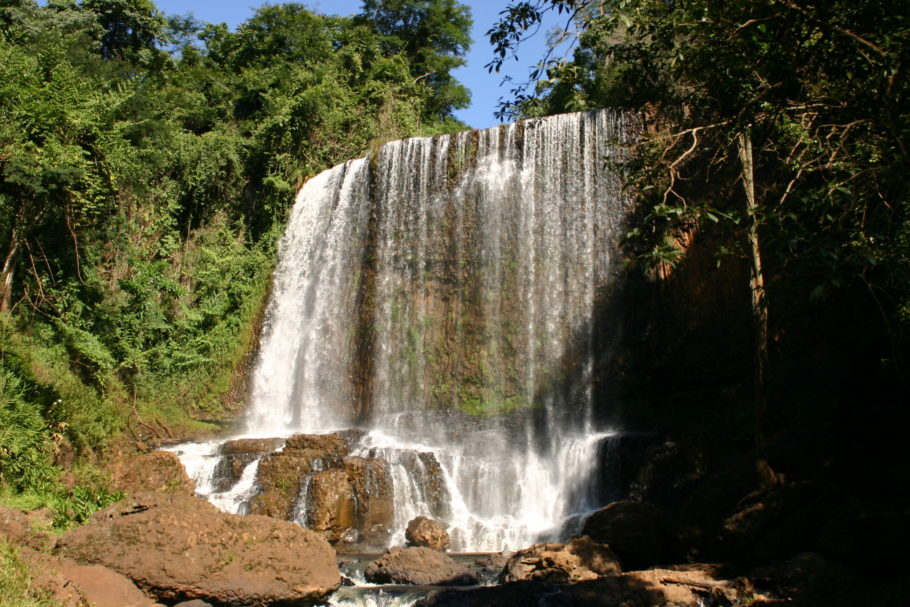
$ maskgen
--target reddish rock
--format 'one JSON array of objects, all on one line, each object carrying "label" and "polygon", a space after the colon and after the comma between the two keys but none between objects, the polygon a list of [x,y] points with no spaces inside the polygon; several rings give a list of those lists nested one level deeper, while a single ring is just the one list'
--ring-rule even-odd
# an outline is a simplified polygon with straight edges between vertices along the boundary
[{"label": "reddish rock", "polygon": [[227,491],[239,481],[245,468],[252,462],[281,447],[285,439],[277,438],[265,438],[263,439],[239,439],[228,441],[222,444],[220,450],[222,458],[216,467],[214,475],[215,479],[215,492],[221,492]]},{"label": "reddish rock", "polygon": [[89,604],[95,607],[153,607],[158,604],[148,597],[128,578],[108,568],[97,565],[81,565],[72,559],[49,555],[24,548],[20,556],[34,575],[32,583],[34,587],[45,591],[66,607],[82,607]]},{"label": "reddish rock", "polygon": [[112,468],[112,487],[128,493],[153,491],[182,493],[180,494],[191,495],[195,492],[195,481],[189,478],[177,455],[171,452],[163,451],[153,451],[149,453],[130,456],[115,462]]},{"label": "reddish rock", "polygon": [[308,508],[308,528],[320,533],[328,541],[332,543],[340,541],[350,530],[356,526],[355,498],[350,479],[345,471],[340,469],[330,469],[316,473],[312,478],[307,494]]},{"label": "reddish rock", "polygon": [[350,452],[351,446],[348,437],[340,433],[318,435],[304,434],[294,435],[287,439],[284,450],[307,450],[320,452],[325,456],[331,455],[336,456],[342,456],[346,455]]},{"label": "reddish rock", "polygon": [[599,544],[586,537],[575,538],[566,544],[552,543],[537,544],[517,552],[509,559],[500,576],[500,582],[510,582],[530,580],[552,583],[570,583],[595,579],[603,575],[619,573],[621,569],[617,557],[607,546]]},{"label": "reddish rock", "polygon": [[337,433],[322,435],[299,434],[288,438],[282,451],[267,455],[260,460],[257,476],[260,492],[251,501],[250,510],[251,514],[261,514],[285,520],[293,520],[296,503],[302,484],[306,478],[317,472],[330,468],[339,468],[343,466],[342,459],[350,450],[350,443],[345,435]]},{"label": "reddish rock", "polygon": [[450,541],[449,536],[444,526],[441,522],[422,516],[418,516],[410,521],[406,529],[405,536],[409,545],[421,547],[425,547],[437,550],[447,550],[450,545]]},{"label": "reddish rock", "polygon": [[350,480],[357,507],[356,513],[357,527],[361,542],[368,545],[385,545],[390,534],[394,511],[392,487],[387,472],[387,463],[377,458],[345,457],[343,463],[344,469]]},{"label": "reddish rock", "polygon": [[55,540],[49,534],[33,529],[27,514],[21,511],[0,506],[0,538],[4,538],[13,544],[30,547],[38,550],[53,547]]},{"label": "reddish rock", "polygon": [[300,492],[302,481],[308,476],[324,467],[321,463],[322,453],[308,450],[302,451],[291,450],[273,453],[260,459],[257,475],[257,481],[261,491],[251,499],[250,513],[268,516],[284,520],[291,520],[294,514],[295,504]]},{"label": "reddish rock", "polygon": [[365,571],[366,580],[375,583],[389,583],[423,585],[449,585],[456,586],[477,584],[477,579],[466,568],[460,565],[445,554],[435,550],[417,547],[409,548],[394,547],[388,550],[378,559],[370,564]]},{"label": "reddish rock", "polygon": [[317,602],[339,586],[341,581],[333,549],[317,534],[291,523],[254,515],[245,516],[225,514],[201,499],[177,494],[143,493],[117,503],[95,514],[92,523],[69,531],[59,542],[62,553],[84,564],[100,564],[126,575],[148,594],[164,602],[198,599],[217,604],[256,604],[278,602]]}]

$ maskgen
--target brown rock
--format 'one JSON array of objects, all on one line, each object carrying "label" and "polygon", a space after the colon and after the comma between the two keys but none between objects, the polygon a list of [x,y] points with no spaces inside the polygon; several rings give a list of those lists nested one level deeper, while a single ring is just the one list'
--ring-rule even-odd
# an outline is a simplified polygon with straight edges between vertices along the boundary
[{"label": "brown rock", "polygon": [[594,579],[603,575],[620,573],[620,567],[618,559],[608,546],[599,544],[585,536],[580,538],[574,538],[568,544],[548,543],[537,544],[515,553],[508,561],[500,576],[500,582],[512,582],[526,580],[543,581],[549,583],[571,583]]},{"label": "brown rock", "polygon": [[220,452],[223,455],[227,455],[260,454],[272,452],[282,446],[284,439],[278,438],[253,438],[249,439],[238,439],[226,441],[221,445]]},{"label": "brown rock", "polygon": [[390,534],[394,511],[392,487],[387,472],[386,462],[377,458],[345,457],[343,463],[344,468],[350,480],[357,506],[357,527],[362,543],[370,545],[384,545]]},{"label": "brown rock", "polygon": [[418,516],[409,522],[405,534],[406,539],[409,545],[421,547],[425,547],[437,550],[447,550],[450,545],[450,541],[449,536],[444,526],[441,522],[422,516]]},{"label": "brown rock", "polygon": [[153,451],[149,453],[130,456],[115,462],[112,467],[112,487],[128,493],[153,491],[182,493],[180,494],[191,495],[195,492],[195,481],[189,478],[177,455],[171,452],[161,451]]},{"label": "brown rock", "polygon": [[355,498],[348,474],[343,470],[335,468],[316,473],[312,478],[307,496],[308,506],[308,528],[321,533],[326,540],[333,543],[340,541],[350,529],[356,527],[355,512]]},{"label": "brown rock", "polygon": [[282,446],[285,439],[277,438],[266,438],[262,439],[239,439],[228,441],[222,444],[220,450],[222,458],[217,465],[214,473],[215,481],[215,492],[222,492],[227,491],[239,481],[245,468],[254,461]]},{"label": "brown rock", "polygon": [[337,434],[317,435],[300,434],[288,438],[282,451],[267,455],[260,460],[257,477],[260,491],[251,501],[250,512],[287,520],[293,520],[296,502],[305,479],[315,473],[325,469],[342,467],[342,459],[350,450],[348,439],[342,434]]},{"label": "brown rock", "polygon": [[275,602],[316,602],[338,587],[341,581],[333,550],[320,536],[295,524],[253,515],[245,516],[225,514],[201,499],[178,494],[140,493],[96,513],[92,523],[70,531],[59,541],[62,553],[84,564],[101,564],[126,575],[147,593],[164,602],[198,599],[217,604],[255,604]]},{"label": "brown rock", "polygon": [[320,452],[324,455],[344,456],[350,452],[351,446],[347,437],[339,432],[334,434],[317,435],[303,434],[295,435],[288,438],[285,444],[285,450],[308,450]]},{"label": "brown rock", "polygon": [[34,587],[45,591],[58,601],[67,607],[82,607],[87,604],[96,607],[153,607],[156,603],[137,588],[135,584],[126,577],[108,568],[97,565],[80,565],[74,560],[24,549],[21,554],[21,558],[35,575],[32,582]]},{"label": "brown rock", "polygon": [[38,550],[52,548],[57,540],[40,529],[46,526],[42,524],[41,520],[33,515],[16,510],[0,506],[0,537],[4,537],[11,543],[29,547]]},{"label": "brown rock", "polygon": [[423,585],[451,585],[456,586],[477,584],[477,579],[466,568],[458,564],[445,554],[432,549],[419,547],[405,548],[395,547],[388,550],[378,559],[370,564],[365,571],[366,580],[375,583],[389,583]]},{"label": "brown rock", "polygon": [[300,451],[286,450],[265,456],[260,462],[257,474],[257,481],[261,491],[251,499],[250,513],[264,515],[284,520],[292,520],[294,513],[296,500],[299,495],[303,479],[324,467],[321,463],[322,453],[308,450]]}]

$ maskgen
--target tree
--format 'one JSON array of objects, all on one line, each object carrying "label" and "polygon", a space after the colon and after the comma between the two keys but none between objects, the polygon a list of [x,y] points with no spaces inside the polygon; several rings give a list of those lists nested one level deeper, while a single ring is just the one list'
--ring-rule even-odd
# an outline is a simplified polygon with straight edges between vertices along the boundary
[{"label": "tree", "polygon": [[166,21],[151,0],[83,0],[81,5],[83,9],[94,14],[104,31],[100,40],[100,52],[106,58],[136,58],[142,50],[153,51],[164,36]]},{"label": "tree", "polygon": [[432,91],[426,111],[427,115],[438,119],[451,115],[452,110],[467,107],[470,101],[470,94],[467,88],[456,81],[451,71],[465,64],[463,57],[471,45],[470,31],[472,24],[470,8],[454,0],[364,0],[361,14],[356,17],[356,22],[372,28],[384,38],[382,44],[386,54],[404,54],[410,62],[412,75],[416,80],[425,82]]},{"label": "tree", "polygon": [[[497,48],[494,70],[546,11],[569,11],[581,32],[574,58],[541,65],[542,78],[533,91],[523,91],[507,110],[528,115],[607,105],[651,109],[649,126],[628,167],[647,219],[636,233],[644,248],[641,256],[649,262],[674,264],[684,253],[671,237],[682,226],[716,223],[726,236],[726,247],[750,259],[755,343],[756,462],[763,479],[774,482],[763,456],[763,421],[769,299],[779,284],[765,280],[761,258],[770,252],[781,269],[777,281],[816,299],[854,282],[864,284],[879,304],[887,324],[910,319],[910,264],[908,198],[910,111],[907,71],[910,18],[905,2],[894,0],[884,2],[831,0],[682,0],[674,3],[655,0],[542,0],[514,4],[489,34]],[[710,204],[700,191],[735,192],[740,185],[746,201],[724,200]],[[894,348],[894,364],[901,362],[899,348]]]}]

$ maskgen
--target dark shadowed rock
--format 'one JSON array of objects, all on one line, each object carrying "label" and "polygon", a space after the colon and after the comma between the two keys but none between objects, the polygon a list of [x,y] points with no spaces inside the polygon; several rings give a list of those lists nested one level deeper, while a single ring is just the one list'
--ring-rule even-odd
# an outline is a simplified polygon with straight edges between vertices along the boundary
[{"label": "dark shadowed rock", "polygon": [[566,583],[594,579],[602,575],[619,573],[621,569],[617,557],[607,546],[599,544],[586,537],[575,538],[566,544],[552,543],[537,544],[516,552],[507,562],[500,576],[500,581],[504,583],[529,580],[553,583]]},{"label": "dark shadowed rock", "polygon": [[176,494],[145,493],[117,503],[95,514],[91,523],[68,532],[59,542],[63,554],[84,564],[101,564],[126,575],[147,593],[165,602],[198,599],[217,604],[265,604],[279,602],[302,604],[319,601],[341,584],[333,549],[317,534],[291,523],[254,515],[244,516],[224,514],[202,499]]},{"label": "dark shadowed rock", "polygon": [[859,570],[868,572],[873,571],[879,575],[883,572],[892,573],[906,571],[905,562],[907,547],[910,542],[910,515],[902,512],[876,512],[859,512],[835,518],[827,522],[820,531],[817,550],[826,556],[854,566]]},{"label": "dark shadowed rock", "polygon": [[128,493],[150,491],[174,492],[192,496],[195,489],[195,481],[190,479],[176,454],[168,451],[153,451],[148,453],[131,456],[115,462],[112,472],[112,484],[115,488]]},{"label": "dark shadowed rock", "polygon": [[608,545],[619,558],[624,568],[628,570],[643,569],[660,563],[663,556],[663,525],[660,513],[656,507],[647,503],[627,500],[613,503],[594,513],[586,520],[582,532],[597,542]]},{"label": "dark shadowed rock", "polygon": [[616,574],[570,584],[553,584],[540,581],[521,581],[495,586],[432,591],[426,598],[415,603],[415,607],[504,607],[542,605],[549,607],[653,607],[657,606],[676,607],[700,607],[706,604],[717,605],[734,605],[742,597],[754,597],[747,583],[739,580],[731,581],[717,580],[709,574],[698,570],[681,571],[657,569]]},{"label": "dark shadowed rock", "polygon": [[477,579],[464,566],[460,565],[445,554],[432,549],[416,547],[408,548],[395,547],[388,550],[378,559],[370,564],[365,571],[366,579],[373,583],[389,583],[423,585],[469,585],[477,583]]},{"label": "dark shadowed rock", "polygon": [[444,526],[441,522],[422,516],[418,516],[410,521],[407,526],[405,534],[406,539],[409,545],[430,548],[436,550],[448,550],[450,543],[449,536]]}]

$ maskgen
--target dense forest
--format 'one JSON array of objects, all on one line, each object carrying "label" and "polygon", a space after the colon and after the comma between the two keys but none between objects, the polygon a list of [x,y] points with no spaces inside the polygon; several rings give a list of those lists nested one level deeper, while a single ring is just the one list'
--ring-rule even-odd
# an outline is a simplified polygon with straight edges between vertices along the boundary
[{"label": "dense forest", "polygon": [[[241,404],[243,366],[255,341],[256,320],[264,305],[277,242],[297,188],[307,177],[392,139],[465,129],[451,114],[469,102],[469,92],[450,75],[470,45],[471,11],[452,0],[390,3],[366,0],[360,15],[348,18],[317,14],[300,4],[264,5],[234,31],[187,17],[163,15],[150,0],[35,1],[25,0],[0,4],[0,172],[0,239],[3,252],[0,343],[0,485],[6,497],[27,504],[54,503],[64,522],[110,497],[91,460],[128,427],[154,438],[207,430]],[[62,484],[60,463],[72,464],[73,473]]]}]

